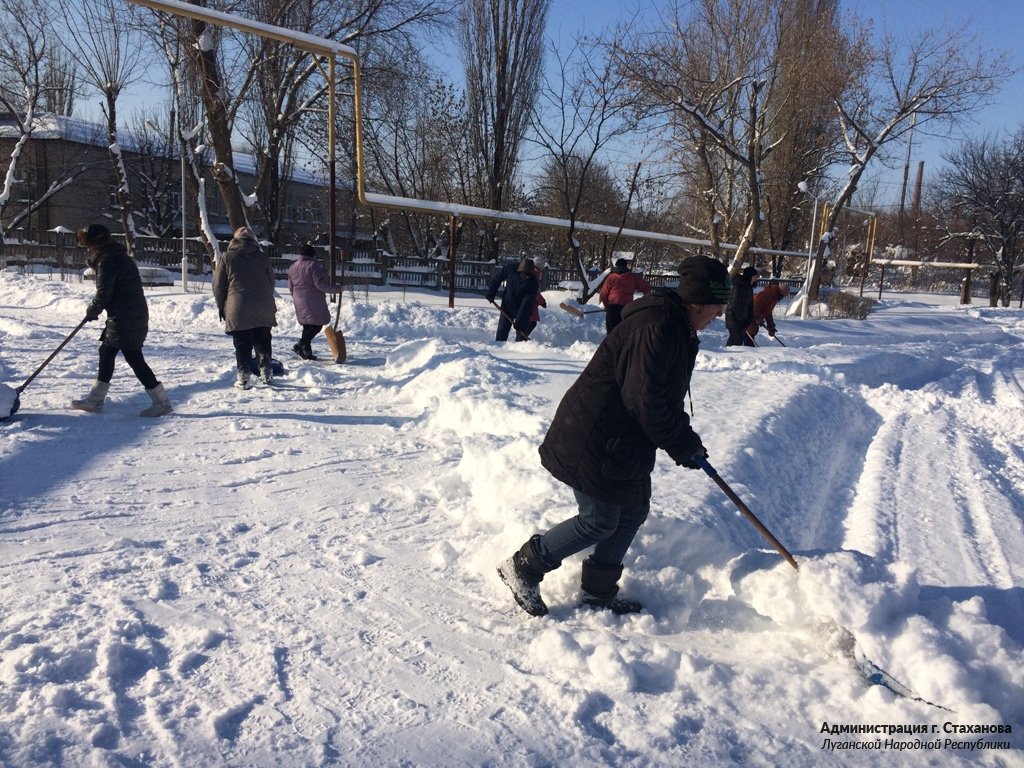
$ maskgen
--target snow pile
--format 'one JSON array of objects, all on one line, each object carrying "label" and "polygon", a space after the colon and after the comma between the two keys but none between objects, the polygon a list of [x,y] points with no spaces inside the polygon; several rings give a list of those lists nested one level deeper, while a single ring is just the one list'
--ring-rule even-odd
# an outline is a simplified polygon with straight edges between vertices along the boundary
[{"label": "snow pile", "polygon": [[[1024,428],[1024,318],[1012,310],[964,308],[893,295],[867,321],[779,320],[786,348],[726,349],[720,323],[705,333],[693,383],[693,421],[722,477],[800,561],[798,573],[776,555],[706,475],[658,459],[651,515],[626,559],[622,588],[646,606],[642,614],[624,618],[576,608],[580,555],[546,577],[541,588],[552,614],[535,620],[517,610],[493,569],[527,538],[574,513],[573,493],[541,468],[537,449],[560,399],[604,337],[602,317],[577,318],[556,307],[568,294],[554,290],[530,344],[493,342],[497,313],[480,298],[401,290],[359,290],[341,298],[348,364],[298,360],[289,351],[300,330],[281,286],[275,346],[287,369],[273,388],[233,389],[234,356],[210,295],[150,288],[151,331],[145,354],[175,403],[174,415],[149,421],[136,416],[148,399],[124,363],[118,363],[104,415],[68,410],[95,377],[97,324],[87,327],[21,395],[21,411],[0,424],[0,604],[0,764],[9,765],[690,765],[1020,765],[1024,717],[1024,459],[1018,447]],[[23,381],[80,319],[91,285],[0,273],[0,363],[8,380]],[[860,727],[920,726],[938,746],[854,748],[848,742],[924,738],[916,734],[856,731]],[[867,659],[909,690],[907,697],[868,681],[858,668]]]},{"label": "snow pile", "polygon": [[0,419],[5,418],[11,414],[18,399],[18,394],[15,389],[5,384],[0,384]]}]

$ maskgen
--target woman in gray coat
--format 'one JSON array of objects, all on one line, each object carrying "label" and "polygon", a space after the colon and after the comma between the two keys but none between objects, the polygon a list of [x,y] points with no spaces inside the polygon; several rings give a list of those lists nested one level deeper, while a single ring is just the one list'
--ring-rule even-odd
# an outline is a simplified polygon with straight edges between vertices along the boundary
[{"label": "woman in gray coat", "polygon": [[251,362],[254,350],[261,381],[269,385],[273,384],[271,327],[276,326],[276,303],[274,297],[275,280],[270,260],[260,247],[252,230],[242,226],[235,233],[214,276],[213,289],[220,316],[225,323],[225,332],[233,337],[237,369],[236,388],[250,389]]}]

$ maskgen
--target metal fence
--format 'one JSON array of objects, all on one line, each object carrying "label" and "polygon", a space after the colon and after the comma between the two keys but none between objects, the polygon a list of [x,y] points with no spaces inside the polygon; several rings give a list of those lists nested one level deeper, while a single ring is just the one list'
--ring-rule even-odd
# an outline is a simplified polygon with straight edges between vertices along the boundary
[{"label": "metal fence", "polygon": [[[453,280],[449,258],[423,258],[393,255],[366,247],[344,251],[336,266],[335,283],[347,286],[389,286],[449,291]],[[80,279],[85,267],[86,251],[75,244],[73,233],[43,232],[23,240],[8,239],[0,248],[0,266],[49,271],[65,277]],[[180,275],[182,248],[181,239],[141,237],[136,238],[135,257],[140,265],[161,267]],[[504,265],[490,261],[458,260],[454,272],[454,289],[461,292],[486,293],[496,271]],[[206,246],[195,240],[186,240],[186,251],[189,274],[208,275],[210,271]],[[575,271],[548,267],[542,273],[542,290],[548,290],[560,286],[580,288],[579,276]],[[297,256],[296,248],[265,245],[277,279],[286,280],[288,268]],[[672,274],[643,275],[653,287],[676,287],[679,276]],[[326,264],[326,247],[316,247]],[[600,273],[594,269],[587,277],[592,280]],[[222,241],[221,246],[225,249],[229,241]]]}]

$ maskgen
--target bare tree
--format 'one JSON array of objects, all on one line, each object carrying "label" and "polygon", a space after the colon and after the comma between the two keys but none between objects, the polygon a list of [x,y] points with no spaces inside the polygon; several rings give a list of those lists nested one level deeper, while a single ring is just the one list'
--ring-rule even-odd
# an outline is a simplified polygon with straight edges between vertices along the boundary
[{"label": "bare tree", "polygon": [[128,130],[138,151],[137,156],[127,163],[130,172],[137,185],[134,191],[141,204],[135,212],[139,220],[139,229],[145,234],[166,238],[174,235],[181,201],[177,199],[178,180],[177,176],[178,160],[174,137],[174,109],[173,104],[163,117],[155,115],[151,117],[141,112],[134,113]]},{"label": "bare tree", "polygon": [[[51,197],[68,186],[90,166],[85,163],[69,163],[64,168],[51,170],[51,180],[44,190],[36,188],[33,180],[34,168],[26,168],[23,156],[48,107],[49,97],[58,95],[53,89],[53,83],[70,84],[74,78],[67,69],[67,62],[54,52],[60,48],[52,39],[53,31],[47,20],[49,13],[40,0],[0,0],[0,106],[10,115],[13,131],[13,142],[0,189],[0,245],[4,242],[8,232],[20,226]],[[61,98],[73,99],[64,89]]]},{"label": "bare tree", "polygon": [[[253,102],[257,120],[248,122],[246,129],[259,162],[257,188],[268,236],[275,240],[280,230],[282,205],[274,207],[270,201],[279,201],[282,184],[292,169],[296,126],[313,109],[322,105],[327,91],[318,62],[306,52],[270,40],[250,41],[250,61],[260,62],[254,79]],[[415,59],[410,60],[410,36],[414,30],[429,29],[448,13],[448,0],[320,0],[308,3],[280,0],[250,0],[254,17],[341,41],[360,50],[364,75],[369,83],[377,67],[400,78],[412,78]]]},{"label": "bare tree", "polygon": [[[801,180],[821,177],[835,160],[840,146],[837,121],[828,94],[842,92],[857,74],[856,63],[838,57],[848,47],[837,0],[785,0],[782,5],[778,47],[779,73],[772,109],[777,113],[777,123],[784,128],[785,134],[762,164],[764,227],[762,242],[777,250],[806,249],[802,237],[811,230],[812,207],[807,196],[798,193]],[[771,256],[771,273],[780,276],[784,256]]]},{"label": "bare tree", "polygon": [[[481,195],[485,207],[502,211],[512,195],[521,146],[531,118],[543,62],[543,38],[551,0],[464,0],[460,14],[458,28],[460,45],[464,60],[467,95],[472,125],[475,154],[480,165]],[[488,223],[489,257],[498,259],[501,251],[499,227]]]},{"label": "bare tree", "polygon": [[[822,133],[822,121],[811,114],[812,129],[798,138],[790,137],[798,110],[807,104],[811,67],[821,58],[823,38],[834,30],[834,2],[814,4],[807,0],[698,0],[685,5],[675,4],[657,31],[641,34],[628,25],[621,29],[610,48],[647,118],[656,122],[693,196],[703,204],[704,234],[717,252],[724,236],[739,241],[730,266],[734,272],[745,260],[771,210],[767,185],[780,179],[765,179],[772,153],[786,147],[788,163],[820,164],[824,143],[807,137]],[[781,197],[788,208],[802,169],[797,165],[783,181]]]},{"label": "bare tree", "polygon": [[61,46],[51,45],[47,49],[44,83],[43,106],[47,112],[58,115],[71,116],[74,112],[76,101],[80,96],[81,85],[78,71],[73,60]]},{"label": "bare tree", "polygon": [[[449,82],[432,74],[425,63],[421,66],[413,66],[411,75],[401,77],[379,78],[364,100],[364,150],[369,181],[396,196],[474,204],[469,148],[470,141],[464,98]],[[437,217],[402,211],[388,217],[390,243],[406,240],[415,253],[422,256],[437,245]],[[395,222],[401,222],[404,232],[400,235],[395,230]],[[417,54],[410,50],[409,62],[414,62]]]},{"label": "bare tree", "polygon": [[132,26],[123,23],[124,7],[116,0],[58,0],[69,32],[62,37],[62,42],[87,82],[103,96],[102,107],[106,120],[109,153],[117,185],[117,194],[127,250],[132,253],[134,249],[135,229],[129,180],[117,132],[117,102],[124,89],[141,77],[144,65],[142,44]]},{"label": "bare tree", "polygon": [[[207,196],[204,169],[211,155],[202,142],[204,122],[201,118],[200,80],[194,66],[194,60],[188,56],[183,47],[191,23],[183,17],[160,15],[157,24],[149,27],[150,39],[162,54],[166,63],[171,87],[171,94],[166,127],[161,128],[161,120],[153,120],[167,138],[167,146],[177,145],[179,160],[183,160],[187,198],[193,202],[198,231],[206,247],[211,267],[217,264],[220,258],[220,245],[212,226],[206,206]],[[189,217],[187,212],[191,206],[182,206],[182,229],[188,230]]]},{"label": "bare tree", "polygon": [[[904,139],[916,121],[917,129],[938,131],[962,124],[978,109],[986,105],[1010,71],[1003,55],[990,59],[976,47],[963,28],[938,31],[928,30],[906,43],[900,43],[894,35],[885,33],[877,49],[866,45],[867,30],[862,30],[859,44],[849,52],[851,62],[860,56],[865,57],[864,76],[856,87],[829,94],[839,120],[844,153],[849,169],[830,205],[823,229],[832,233],[844,207],[848,205],[869,163],[878,155]],[[818,298],[822,267],[829,238],[823,238],[817,245],[807,299]]]},{"label": "bare tree", "polygon": [[533,122],[533,139],[543,150],[546,158],[542,185],[535,193],[546,214],[567,220],[566,240],[572,255],[572,265],[584,287],[580,299],[585,302],[592,295],[575,225],[581,219],[607,223],[623,221],[628,209],[624,196],[616,189],[607,165],[601,159],[602,153],[633,131],[636,125],[630,101],[623,98],[623,74],[613,67],[599,47],[585,48],[579,42],[566,55],[551,51],[559,64],[557,78],[544,77]]},{"label": "bare tree", "polygon": [[1009,306],[1009,291],[1021,259],[1020,249],[1024,228],[1024,128],[1007,140],[1002,142],[990,137],[971,141],[961,148],[944,155],[946,165],[939,175],[938,188],[943,207],[951,215],[945,220],[964,222],[966,226],[949,232],[950,236],[966,241],[970,245],[980,242],[991,257],[991,263],[997,275],[997,300],[1004,306]]},{"label": "bare tree", "polygon": [[[162,45],[170,60],[179,51],[189,51],[191,62],[187,71],[196,73],[208,143],[213,156],[212,175],[218,187],[232,229],[259,220],[266,236],[280,238],[285,204],[281,192],[295,164],[296,138],[303,121],[318,119],[316,110],[323,110],[327,86],[321,74],[327,70],[318,56],[265,37],[245,35],[197,20],[179,24],[160,14],[166,30],[176,30],[181,35],[175,44]],[[362,41],[385,41],[408,34],[417,24],[429,22],[447,11],[447,0],[241,0],[231,11],[260,21],[335,40],[355,47]],[[235,161],[233,140],[240,137],[248,143],[256,160],[256,181],[253,190],[240,190]],[[205,5],[204,0],[192,0],[196,5]],[[323,157],[322,141],[317,156]]]}]

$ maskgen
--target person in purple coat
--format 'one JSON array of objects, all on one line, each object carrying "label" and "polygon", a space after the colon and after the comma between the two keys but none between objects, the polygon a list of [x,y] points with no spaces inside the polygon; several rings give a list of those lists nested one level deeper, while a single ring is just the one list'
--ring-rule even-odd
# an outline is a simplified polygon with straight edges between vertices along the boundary
[{"label": "person in purple coat", "polygon": [[305,243],[300,250],[300,257],[288,268],[288,286],[293,299],[297,319],[303,329],[300,340],[293,347],[293,351],[303,359],[316,360],[311,348],[311,342],[330,320],[330,312],[326,299],[327,293],[341,293],[341,288],[330,281],[311,244]]}]

